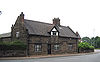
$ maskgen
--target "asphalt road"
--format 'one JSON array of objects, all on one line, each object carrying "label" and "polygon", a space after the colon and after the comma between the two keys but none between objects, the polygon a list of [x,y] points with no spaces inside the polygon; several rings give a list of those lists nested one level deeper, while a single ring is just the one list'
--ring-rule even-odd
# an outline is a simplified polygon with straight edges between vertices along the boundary
[{"label": "asphalt road", "polygon": [[46,58],[42,58],[36,59],[32,59],[18,60],[0,60],[0,62],[100,62],[100,53],[97,53],[95,54],[84,55],[78,56],[70,56],[64,57],[60,57]]}]

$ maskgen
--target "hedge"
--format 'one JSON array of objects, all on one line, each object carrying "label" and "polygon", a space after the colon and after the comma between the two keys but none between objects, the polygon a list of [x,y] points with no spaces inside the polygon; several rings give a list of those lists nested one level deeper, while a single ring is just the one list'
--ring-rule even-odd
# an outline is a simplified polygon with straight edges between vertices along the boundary
[{"label": "hedge", "polygon": [[20,41],[12,41],[10,42],[0,42],[0,50],[25,50],[27,46],[27,45]]}]

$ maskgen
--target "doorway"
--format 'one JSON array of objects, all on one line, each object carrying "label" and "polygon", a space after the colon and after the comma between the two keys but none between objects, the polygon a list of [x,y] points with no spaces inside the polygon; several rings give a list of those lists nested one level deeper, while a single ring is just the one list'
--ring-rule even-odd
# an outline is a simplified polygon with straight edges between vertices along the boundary
[{"label": "doorway", "polygon": [[51,55],[51,44],[48,44],[47,50],[49,55],[50,53]]}]

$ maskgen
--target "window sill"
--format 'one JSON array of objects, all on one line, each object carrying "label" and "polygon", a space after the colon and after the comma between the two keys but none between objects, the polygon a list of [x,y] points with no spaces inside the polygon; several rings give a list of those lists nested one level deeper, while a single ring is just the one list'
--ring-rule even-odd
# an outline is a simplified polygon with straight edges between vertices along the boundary
[{"label": "window sill", "polygon": [[53,50],[56,51],[60,51],[58,50]]}]

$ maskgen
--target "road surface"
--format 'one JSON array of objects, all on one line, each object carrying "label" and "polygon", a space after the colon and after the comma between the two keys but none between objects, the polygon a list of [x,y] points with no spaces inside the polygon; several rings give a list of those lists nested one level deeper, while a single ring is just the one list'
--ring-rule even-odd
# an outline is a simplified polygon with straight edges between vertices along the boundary
[{"label": "road surface", "polygon": [[[45,58],[34,59],[30,59],[18,60],[0,60],[0,62],[100,62],[100,53],[97,53],[93,54],[86,55],[76,56],[71,56],[63,57],[59,57]],[[98,50],[97,49],[97,51],[98,51]]]}]

